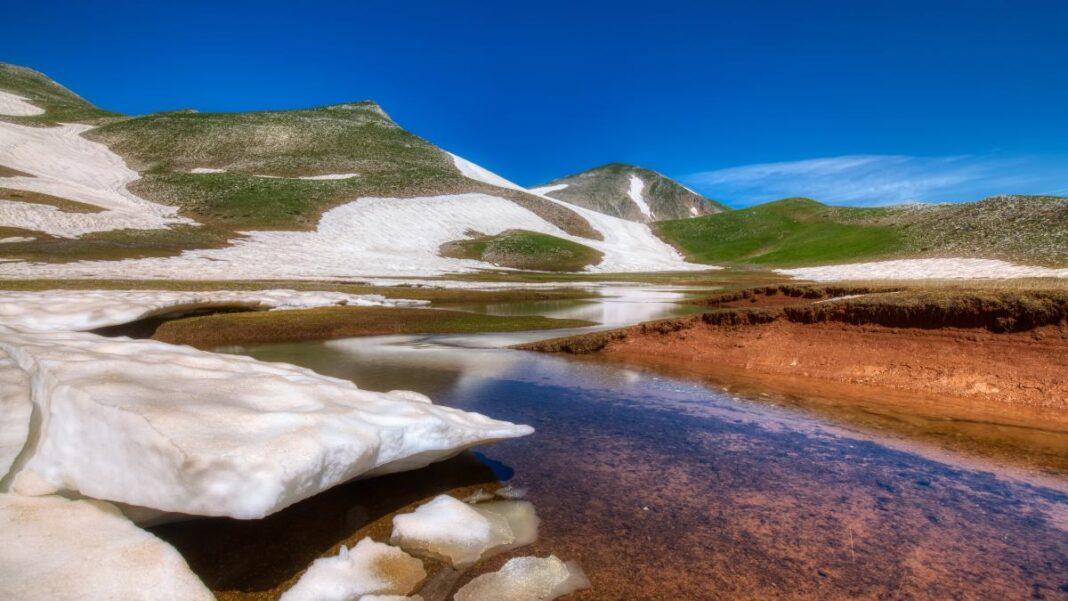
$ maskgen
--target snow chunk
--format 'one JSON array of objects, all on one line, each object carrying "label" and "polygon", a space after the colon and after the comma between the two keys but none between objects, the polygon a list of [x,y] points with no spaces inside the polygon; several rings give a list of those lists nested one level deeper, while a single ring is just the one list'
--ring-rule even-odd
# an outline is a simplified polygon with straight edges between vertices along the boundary
[{"label": "snow chunk", "polygon": [[463,568],[491,554],[532,543],[537,537],[538,521],[532,504],[521,501],[502,501],[470,505],[447,495],[440,495],[411,513],[394,516],[391,542],[407,549],[419,551],[434,557],[446,559],[455,566]]},{"label": "snow chunk", "polygon": [[481,575],[475,578],[457,592],[454,597],[454,601],[498,601],[504,599],[511,601],[550,601],[564,595],[590,587],[590,582],[579,567],[573,562],[564,563],[553,555],[546,558],[526,557],[514,558],[505,563],[501,569],[495,572]]},{"label": "snow chunk", "polygon": [[44,110],[30,103],[23,97],[4,91],[0,91],[0,115],[15,116],[33,116],[43,114]]},{"label": "snow chunk", "polygon": [[[309,180],[340,180],[358,177],[359,173],[338,173],[336,174],[329,174],[310,176],[306,176],[288,177],[272,175],[254,174],[251,176],[256,177],[272,179],[286,179]],[[218,168],[199,167],[191,169],[188,173],[195,174],[206,174],[229,173],[227,170]]]},{"label": "snow chunk", "polygon": [[14,463],[28,440],[33,405],[30,396],[30,383],[28,375],[21,369],[7,353],[0,351],[0,482],[2,482]]},{"label": "snow chunk", "polygon": [[0,346],[31,376],[33,401],[42,416],[37,445],[11,481],[11,491],[30,496],[69,490],[87,496],[170,513],[257,519],[353,478],[419,468],[478,444],[531,434],[533,429],[395,394],[362,391],[349,381],[327,377],[292,365],[260,362],[246,357],[218,354],[146,340],[109,339],[91,334],[71,332],[26,332],[0,326]]},{"label": "snow chunk", "polygon": [[355,295],[337,292],[324,292],[272,289],[259,291],[225,291],[191,292],[156,290],[51,290],[40,292],[0,291],[0,323],[31,330],[89,330],[107,326],[122,324],[153,316],[213,307],[246,307],[252,309],[296,309],[339,305],[360,306],[419,306],[429,304],[425,301],[392,300],[379,295]]},{"label": "snow chunk", "polygon": [[198,167],[190,170],[189,173],[194,174],[205,174],[226,173],[228,170],[216,168]]},{"label": "snow chunk", "polygon": [[461,174],[470,179],[495,186],[503,188],[525,191],[525,189],[483,167],[452,153],[447,153],[453,160],[454,164]]},{"label": "snow chunk", "polygon": [[65,124],[54,127],[33,127],[0,121],[0,164],[30,175],[4,178],[4,187],[47,194],[96,206],[106,210],[96,213],[67,213],[49,205],[7,201],[0,202],[0,225],[40,231],[61,237],[76,237],[86,233],[119,229],[160,229],[172,224],[195,224],[191,219],[177,216],[177,208],[154,203],[140,198],[128,191],[126,186],[141,177],[106,146],[86,139],[80,135],[93,127],[85,124]]},{"label": "snow chunk", "polygon": [[24,601],[207,601],[215,598],[191,571],[184,560],[172,547],[128,521],[111,504],[89,501],[72,501],[56,497],[33,498],[0,493],[0,530],[4,537],[4,544],[0,544],[0,598]]},{"label": "snow chunk", "polygon": [[342,546],[338,556],[315,560],[294,586],[283,594],[280,601],[343,601],[376,599],[407,599],[404,595],[415,589],[427,577],[422,562],[395,547],[364,538],[350,550]]},{"label": "snow chunk", "polygon": [[962,258],[932,258],[885,261],[776,270],[778,273],[802,279],[822,281],[887,279],[892,280],[941,279],[1004,279],[1038,277],[1068,278],[1068,268],[1058,269],[1034,266],[1022,266],[998,260]]},{"label": "snow chunk", "polygon": [[27,242],[32,241],[36,239],[35,237],[19,236],[13,236],[9,237],[0,238],[0,244]]},{"label": "snow chunk", "polygon": [[692,206],[689,209],[691,216],[695,217],[699,216],[699,212],[697,208]]},{"label": "snow chunk", "polygon": [[650,207],[643,196],[643,192],[645,185],[642,179],[636,175],[630,174],[628,195],[645,217],[651,221],[654,219]]}]

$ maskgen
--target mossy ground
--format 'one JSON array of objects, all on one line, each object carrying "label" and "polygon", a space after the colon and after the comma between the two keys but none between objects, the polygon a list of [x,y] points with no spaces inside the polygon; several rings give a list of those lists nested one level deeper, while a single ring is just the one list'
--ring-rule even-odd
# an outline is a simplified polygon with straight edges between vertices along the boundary
[{"label": "mossy ground", "polygon": [[159,326],[152,338],[166,342],[208,348],[229,344],[245,344],[318,340],[360,336],[410,334],[498,332],[567,328],[595,325],[581,320],[564,320],[535,316],[497,316],[439,309],[378,307],[326,307],[316,309],[258,312],[226,313],[168,321]]}]

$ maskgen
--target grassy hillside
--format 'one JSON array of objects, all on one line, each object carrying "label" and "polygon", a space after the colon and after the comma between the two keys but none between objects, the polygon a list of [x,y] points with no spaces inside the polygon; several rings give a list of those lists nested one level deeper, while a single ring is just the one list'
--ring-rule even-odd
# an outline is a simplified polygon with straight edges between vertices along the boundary
[{"label": "grassy hillside", "polygon": [[[579,236],[598,237],[586,221],[574,212],[537,197],[517,191],[506,191],[462,177],[449,156],[433,145],[399,127],[374,102],[360,102],[311,109],[246,113],[199,113],[192,111],[162,113],[114,122],[86,133],[86,137],[106,144],[144,176],[130,187],[135,193],[158,202],[181,206],[181,213],[205,224],[235,229],[313,229],[323,211],[361,196],[410,197],[480,191],[510,198],[568,232]],[[311,180],[298,178],[353,173],[358,176],[345,179]],[[224,170],[218,173],[189,173],[196,168]]]},{"label": "grassy hillside", "polygon": [[643,222],[647,219],[628,194],[631,175],[637,175],[644,183],[643,195],[656,220],[692,218],[695,211],[698,216],[713,214],[729,210],[726,206],[698,195],[670,179],[650,170],[620,163],[612,163],[603,166],[548,182],[544,186],[567,184],[566,188],[550,192],[549,196],[599,212],[629,220]]},{"label": "grassy hillside", "polygon": [[859,260],[891,255],[904,249],[901,233],[892,225],[869,225],[863,222],[875,218],[885,209],[862,209],[830,207],[808,199],[787,199],[750,208],[698,218],[660,222],[653,227],[663,238],[676,246],[692,261],[707,263],[753,263],[763,265],[799,265]]},{"label": "grassy hillside", "polygon": [[440,253],[447,257],[480,260],[504,267],[543,271],[581,271],[587,266],[600,262],[602,253],[586,246],[546,234],[522,230],[510,230],[494,236],[477,236],[467,240],[453,241],[442,245]]},{"label": "grassy hillside", "polygon": [[654,227],[660,236],[677,247],[693,261],[708,263],[751,264],[780,267],[864,261],[907,256],[952,256],[994,258],[1044,265],[1068,265],[1068,199],[1055,197],[1004,196],[987,199],[979,202],[944,205],[914,205],[873,208],[832,207],[807,199],[787,199],[732,212],[694,219],[659,222]]},{"label": "grassy hillside", "polygon": [[0,90],[12,93],[24,98],[32,104],[46,111],[43,115],[20,117],[0,115],[0,119],[26,125],[52,125],[59,122],[76,122],[95,123],[117,115],[94,106],[72,92],[40,73],[31,69],[6,63],[0,63]]}]

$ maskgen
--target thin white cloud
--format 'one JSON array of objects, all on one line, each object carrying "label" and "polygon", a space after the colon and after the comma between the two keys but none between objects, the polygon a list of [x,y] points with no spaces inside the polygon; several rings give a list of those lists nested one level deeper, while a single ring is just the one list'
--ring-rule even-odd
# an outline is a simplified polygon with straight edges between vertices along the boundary
[{"label": "thin white cloud", "polygon": [[973,200],[997,194],[1054,194],[1068,184],[1068,163],[1020,158],[963,156],[919,157],[900,155],[848,155],[787,162],[754,164],[697,173],[682,179],[708,196],[742,205],[754,204],[791,196],[807,196],[830,204],[879,205],[913,202],[949,202]]}]

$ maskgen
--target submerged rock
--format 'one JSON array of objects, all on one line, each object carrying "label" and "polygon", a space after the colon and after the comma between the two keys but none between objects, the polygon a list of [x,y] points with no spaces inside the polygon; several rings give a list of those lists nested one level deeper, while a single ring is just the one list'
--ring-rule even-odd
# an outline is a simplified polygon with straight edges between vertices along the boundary
[{"label": "submerged rock", "polygon": [[546,558],[526,557],[514,558],[505,563],[501,570],[476,577],[454,594],[454,601],[550,601],[564,595],[590,587],[589,581],[579,567],[573,562],[564,563],[553,555]]},{"label": "submerged rock", "polygon": [[391,542],[404,548],[447,560],[454,566],[462,568],[492,554],[532,543],[536,540],[539,522],[532,504],[521,501],[501,501],[472,505],[443,494],[410,513],[394,516]]},{"label": "submerged rock", "polygon": [[364,538],[350,550],[342,546],[338,556],[316,559],[294,586],[281,597],[281,601],[374,601],[410,599],[405,596],[412,591],[427,577],[422,562],[395,547]]},{"label": "submerged rock", "polygon": [[533,429],[454,409],[436,406],[420,395],[362,391],[349,381],[327,377],[293,365],[265,363],[244,357],[212,353],[146,340],[107,339],[87,333],[18,331],[0,326],[0,345],[31,378],[33,401],[41,415],[37,443],[8,485],[12,491],[32,496],[64,491],[169,513],[258,519],[352,478],[417,468],[451,456],[473,445],[529,434]]},{"label": "submerged rock", "polygon": [[210,601],[213,596],[172,547],[131,523],[111,504],[95,501],[73,501],[57,497],[34,498],[0,493],[0,532],[4,536],[0,548],[0,599],[30,601]]}]

